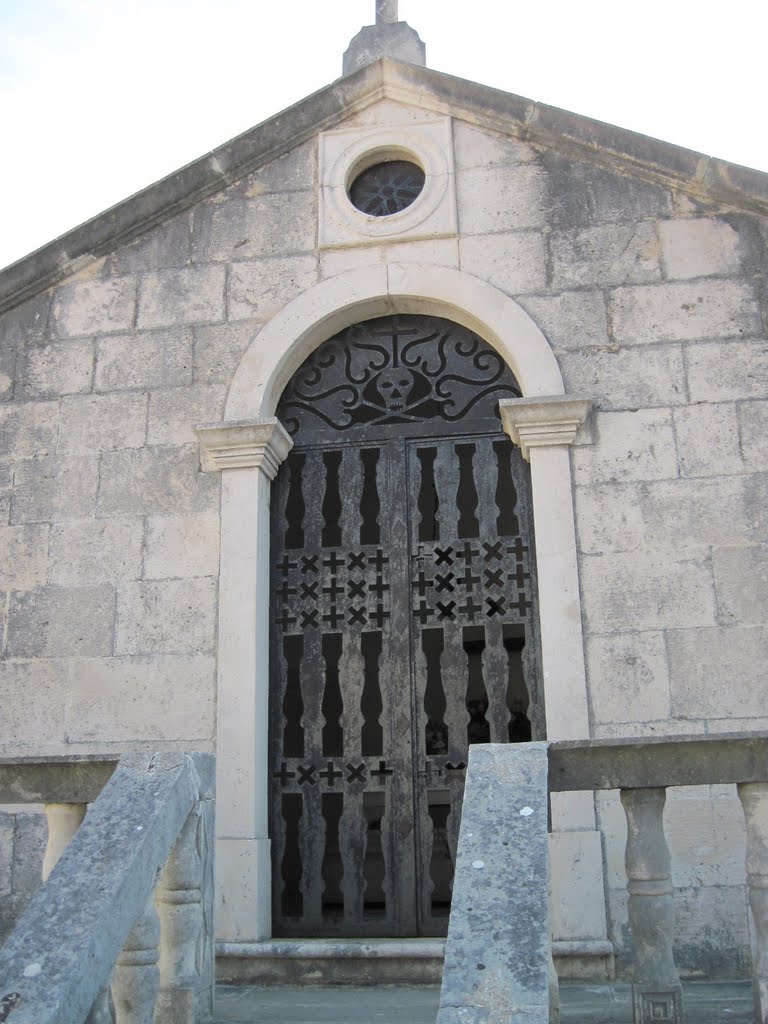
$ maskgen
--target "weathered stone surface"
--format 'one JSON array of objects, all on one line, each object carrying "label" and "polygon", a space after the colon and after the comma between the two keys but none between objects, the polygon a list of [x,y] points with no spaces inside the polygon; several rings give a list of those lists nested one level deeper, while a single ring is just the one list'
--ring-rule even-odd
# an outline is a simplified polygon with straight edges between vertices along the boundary
[{"label": "weathered stone surface", "polygon": [[137,578],[141,575],[143,524],[139,518],[121,519],[74,520],[52,525],[50,544],[50,582],[59,585],[77,585]]},{"label": "weathered stone surface", "polygon": [[516,232],[502,234],[462,237],[459,244],[461,268],[469,273],[477,274],[511,295],[541,291],[546,285],[546,255],[543,236],[538,232]]},{"label": "weathered stone surface", "polygon": [[675,433],[681,474],[685,476],[698,477],[726,476],[744,471],[740,447],[739,428],[735,404],[700,404],[674,410]]},{"label": "weathered stone surface", "polygon": [[446,238],[430,238],[428,239],[416,239],[398,244],[369,246],[354,246],[349,248],[327,249],[320,253],[320,277],[324,279],[346,271],[368,266],[378,266],[410,261],[423,262],[439,266],[459,267],[459,244],[456,239]]},{"label": "weathered stone surface", "polygon": [[555,350],[606,348],[611,344],[608,332],[605,303],[602,293],[594,291],[574,291],[552,296],[526,296],[519,299],[520,303],[541,328]]},{"label": "weathered stone surface", "polygon": [[7,655],[14,658],[65,657],[71,656],[98,657],[111,654],[115,604],[114,590],[110,585],[67,587],[47,586],[32,591],[12,593],[8,610]]},{"label": "weathered stone surface", "polygon": [[353,38],[343,56],[343,75],[349,75],[382,57],[386,57],[416,65],[424,66],[426,62],[426,49],[417,32],[405,22],[395,20],[391,22],[378,22],[374,25],[365,25]]},{"label": "weathered stone surface", "polygon": [[569,288],[586,286],[597,287],[628,284],[643,284],[660,280],[659,242],[652,222],[642,221],[638,223],[601,225],[574,232],[557,232],[550,237],[553,284],[559,288]]},{"label": "weathered stone surface", "polygon": [[136,280],[133,275],[109,280],[92,280],[76,281],[61,286],[54,292],[51,310],[51,332],[53,336],[62,338],[109,333],[126,330],[132,327],[135,315],[136,293]]},{"label": "weathered stone surface", "polygon": [[515,138],[475,126],[457,118],[454,122],[454,160],[457,168],[483,167],[499,164],[527,163],[537,159],[537,154],[531,146]]},{"label": "weathered stone surface", "polygon": [[29,897],[41,886],[41,870],[47,837],[44,817],[37,813],[26,813],[21,811],[16,814],[13,857],[13,887],[15,892]]},{"label": "weathered stone surface", "polygon": [[666,190],[619,173],[563,157],[555,149],[542,153],[541,162],[548,172],[549,196],[548,220],[553,230],[579,230],[603,223],[627,222],[633,224],[648,217],[668,215],[672,210],[671,198]]},{"label": "weathered stone surface", "polygon": [[22,345],[42,344],[46,340],[51,296],[50,292],[43,291],[38,295],[7,310],[0,318],[0,348],[16,351]]},{"label": "weathered stone surface", "polygon": [[9,522],[10,514],[11,497],[13,486],[13,463],[0,461],[0,522],[4,525]]},{"label": "weathered stone surface", "polygon": [[22,398],[48,398],[60,395],[84,393],[90,391],[92,382],[94,354],[93,342],[85,340],[27,348],[21,379]]},{"label": "weathered stone surface", "polygon": [[95,375],[95,389],[99,391],[122,390],[141,388],[189,385],[192,379],[192,332],[188,329],[170,331],[160,331],[143,334],[122,335],[99,340],[97,348],[97,359]]},{"label": "weathered stone surface", "polygon": [[50,451],[55,451],[59,424],[59,406],[57,402],[31,402],[22,404],[9,404],[0,408],[0,451],[6,457],[24,458],[26,456],[43,455]]},{"label": "weathered stone surface", "polygon": [[543,743],[520,745],[474,745],[470,750],[448,938],[437,1024],[475,1023],[516,1019],[531,1024],[545,1024],[548,1020],[548,973],[550,957],[549,880],[547,821],[547,746]]},{"label": "weathered stone surface", "polygon": [[740,266],[739,235],[729,223],[721,220],[706,218],[691,218],[662,221],[658,226],[662,249],[662,255],[667,277],[671,279],[686,279],[708,276],[720,276],[738,273]]},{"label": "weathered stone surface", "polygon": [[64,726],[68,684],[64,662],[37,658],[32,661],[0,660],[0,704],[3,709],[3,729],[0,738],[0,754],[5,757],[60,752],[64,743]]},{"label": "weathered stone surface", "polygon": [[768,401],[740,403],[738,408],[743,462],[747,471],[756,472],[768,470]]},{"label": "weathered stone surface", "polygon": [[146,432],[147,397],[144,393],[79,396],[64,398],[61,403],[58,449],[64,452],[93,452],[119,448],[136,448],[144,445]]},{"label": "weathered stone surface", "polygon": [[717,717],[765,716],[764,669],[768,655],[768,631],[763,626],[737,628],[670,629],[667,633],[673,714],[685,717],[693,710],[697,715]]},{"label": "weathered stone surface", "polygon": [[688,379],[691,402],[713,402],[755,398],[764,400],[768,387],[768,341],[757,337],[754,341],[702,344],[687,347]]},{"label": "weathered stone surface", "polygon": [[618,288],[611,293],[610,306],[615,339],[622,345],[645,345],[658,342],[691,340],[755,334],[761,330],[760,315],[753,288],[750,284],[724,280],[702,280],[697,282],[676,283]]},{"label": "weathered stone surface", "polygon": [[684,551],[704,553],[711,545],[756,544],[765,537],[768,526],[768,511],[763,506],[765,486],[759,487],[760,478],[729,477],[725,478],[655,482],[637,485],[612,484],[578,488],[576,492],[577,525],[581,550],[588,554],[645,549]]},{"label": "weathered stone surface", "polygon": [[594,722],[629,722],[668,718],[670,711],[669,686],[666,651],[662,632],[634,632],[612,636],[594,636],[587,639],[586,656],[590,696],[591,717]]},{"label": "weathered stone surface", "polygon": [[67,735],[70,743],[109,743],[147,741],[177,744],[211,742],[214,731],[215,662],[211,655],[172,656],[173,655],[74,660],[69,663],[70,692],[67,708]]},{"label": "weathered stone surface", "polygon": [[313,191],[292,191],[288,194],[276,192],[245,199],[223,196],[203,204],[194,211],[193,253],[196,260],[211,262],[258,259],[269,253],[293,254],[312,251],[315,245],[316,225],[317,193]]},{"label": "weathered stone surface", "polygon": [[225,301],[224,297],[225,271],[223,267],[201,266],[177,270],[159,271],[148,275],[144,278],[139,300],[138,327],[142,329],[164,328],[179,325],[216,322],[224,319]]},{"label": "weathered stone surface", "polygon": [[218,573],[219,537],[219,518],[215,511],[200,516],[152,516],[147,519],[144,576],[149,579],[157,579],[179,577],[214,576]]},{"label": "weathered stone surface", "polygon": [[[200,774],[206,784],[212,772],[212,759],[203,755],[158,754],[124,759],[89,812],[44,889],[35,894],[0,957],[0,969],[4,990],[22,992],[22,999],[14,1011],[20,1024],[50,1024],[84,1020],[99,990],[107,981],[137,914],[149,899],[157,876],[191,810],[202,799]],[[211,971],[210,956],[199,965],[205,978]],[[39,964],[39,971],[29,971],[29,964]]]},{"label": "weathered stone surface", "polygon": [[677,557],[672,553],[665,557],[645,552],[584,557],[581,562],[581,573],[584,619],[589,633],[616,633],[626,631],[697,627],[714,625],[716,621],[714,596],[710,567],[706,559],[688,559]]},{"label": "weathered stone surface", "polygon": [[27,590],[46,583],[48,542],[49,527],[46,523],[39,525],[0,527],[0,591],[11,590]]},{"label": "weathered stone surface", "polygon": [[223,383],[229,385],[234,375],[241,358],[251,342],[257,335],[260,325],[250,321],[249,322],[206,326],[198,326],[193,329],[194,337],[194,357],[195,381],[204,384]]},{"label": "weathered stone surface", "polygon": [[568,393],[588,394],[603,411],[642,409],[680,405],[686,401],[685,371],[682,346],[658,346],[654,351],[654,358],[649,360],[644,350],[634,348],[609,351],[562,352],[558,357]]},{"label": "weathered stone surface", "polygon": [[206,652],[213,650],[215,639],[215,580],[200,578],[191,580],[173,580],[127,583],[119,589],[116,640],[116,654],[126,654]]},{"label": "weathered stone surface", "polygon": [[278,157],[246,176],[229,190],[229,194],[240,195],[244,198],[253,198],[268,193],[279,193],[310,190],[317,186],[317,147],[316,140],[312,138]]},{"label": "weathered stone surface", "polygon": [[205,511],[213,507],[218,499],[219,481],[214,475],[200,472],[197,449],[191,445],[173,448],[140,449],[105,453],[101,461],[101,483],[99,495],[99,512],[104,515],[163,514],[181,514]]},{"label": "weathered stone surface", "polygon": [[203,422],[213,422],[221,419],[226,395],[223,385],[203,385],[186,388],[176,388],[157,390],[153,392],[150,398],[147,432],[147,443],[152,445],[192,444],[195,439],[192,429],[192,424]]},{"label": "weathered stone surface", "polygon": [[518,231],[543,227],[545,220],[545,177],[537,163],[469,168],[457,171],[456,176],[460,230],[463,235]]},{"label": "weathered stone surface", "polygon": [[13,523],[18,523],[87,517],[93,513],[98,485],[98,457],[88,455],[60,455],[34,459],[27,459],[18,463],[15,470],[15,485],[11,518]]},{"label": "weathered stone surface", "polygon": [[191,213],[187,211],[150,230],[131,244],[122,247],[108,257],[105,263],[105,274],[112,275],[129,274],[185,266],[190,261],[191,245]]},{"label": "weathered stone surface", "polygon": [[292,299],[316,283],[318,278],[317,261],[314,255],[283,258],[261,259],[246,263],[235,263],[231,265],[228,283],[228,319],[235,320],[253,318],[262,321],[270,318]]},{"label": "weathered stone surface", "polygon": [[[15,814],[0,810],[0,897],[7,898],[12,890],[12,869],[13,847],[13,836],[15,824]],[[0,930],[4,931],[3,922],[0,918]]]},{"label": "weathered stone surface", "polygon": [[[768,606],[768,547],[763,544],[747,547],[726,547],[713,549],[713,568],[720,621],[725,625],[762,625],[766,619],[765,610]],[[764,711],[768,712],[768,702]]]},{"label": "weathered stone surface", "polygon": [[671,412],[666,409],[645,409],[625,412],[598,412],[595,417],[595,441],[594,445],[576,447],[572,454],[575,482],[579,484],[652,480],[678,477],[678,467]]}]

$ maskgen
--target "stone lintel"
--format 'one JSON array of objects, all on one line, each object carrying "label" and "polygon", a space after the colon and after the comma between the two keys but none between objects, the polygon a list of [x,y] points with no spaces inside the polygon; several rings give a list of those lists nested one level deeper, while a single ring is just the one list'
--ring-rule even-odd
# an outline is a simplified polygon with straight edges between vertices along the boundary
[{"label": "stone lintel", "polygon": [[579,426],[587,419],[591,409],[591,400],[583,397],[548,396],[532,398],[503,399],[498,403],[503,426],[513,441],[520,446],[524,458],[530,462],[529,452],[531,448],[540,447],[567,446],[573,443]]},{"label": "stone lintel", "polygon": [[200,442],[202,468],[206,471],[216,471],[233,468],[258,468],[272,481],[293,445],[293,441],[277,418],[262,418],[258,419],[196,425],[193,429]]}]

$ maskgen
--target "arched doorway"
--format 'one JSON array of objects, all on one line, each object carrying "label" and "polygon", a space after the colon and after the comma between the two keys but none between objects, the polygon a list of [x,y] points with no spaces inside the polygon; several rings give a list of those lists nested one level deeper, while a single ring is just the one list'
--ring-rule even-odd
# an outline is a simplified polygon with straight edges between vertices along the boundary
[{"label": "arched doorway", "polygon": [[276,413],[293,437],[294,447],[275,480],[272,502],[270,728],[270,833],[272,838],[273,930],[275,935],[440,935],[446,931],[468,743],[542,738],[544,726],[537,676],[534,566],[527,472],[519,451],[502,432],[496,410],[499,399],[520,395],[515,379],[496,352],[467,328],[437,317],[398,315],[368,320],[345,329],[316,349],[289,380]]}]

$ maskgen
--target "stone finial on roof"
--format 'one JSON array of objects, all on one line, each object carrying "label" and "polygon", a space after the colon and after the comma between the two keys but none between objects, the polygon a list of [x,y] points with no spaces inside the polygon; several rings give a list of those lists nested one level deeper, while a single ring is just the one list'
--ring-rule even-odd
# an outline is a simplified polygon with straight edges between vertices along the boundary
[{"label": "stone finial on roof", "polygon": [[426,65],[425,46],[417,32],[405,22],[398,20],[398,0],[376,0],[376,24],[362,27],[360,32],[353,38],[343,58],[343,74],[347,75],[382,57],[387,57],[422,66]]},{"label": "stone finial on roof", "polygon": [[376,0],[376,24],[395,24],[398,20],[398,5],[397,0]]}]

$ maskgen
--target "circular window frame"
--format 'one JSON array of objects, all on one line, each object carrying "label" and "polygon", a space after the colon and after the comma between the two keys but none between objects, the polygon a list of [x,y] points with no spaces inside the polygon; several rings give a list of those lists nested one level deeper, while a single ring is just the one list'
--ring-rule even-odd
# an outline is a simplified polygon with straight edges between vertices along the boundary
[{"label": "circular window frame", "polygon": [[[426,185],[426,173],[420,163],[407,155],[403,154],[394,156],[389,153],[385,158],[368,159],[372,154],[368,154],[356,167],[351,168],[347,176],[347,195],[354,208],[368,216],[375,216],[379,219],[394,216],[407,210],[417,201],[422,194]],[[408,203],[399,210],[375,214],[367,213],[356,204],[352,196],[353,189],[358,181],[367,171],[381,167],[385,167],[393,163],[404,164],[421,172],[424,179],[418,192]]]},{"label": "circular window frame", "polygon": [[[378,129],[350,141],[335,157],[325,177],[326,200],[332,208],[335,218],[345,221],[356,234],[373,240],[384,239],[414,231],[434,214],[447,195],[452,169],[444,152],[429,136],[419,131],[417,123],[412,125]],[[390,160],[408,160],[421,168],[425,176],[424,185],[421,192],[411,204],[403,210],[384,216],[365,214],[354,206],[349,196],[349,188],[353,180],[361,173],[378,163]]]}]

